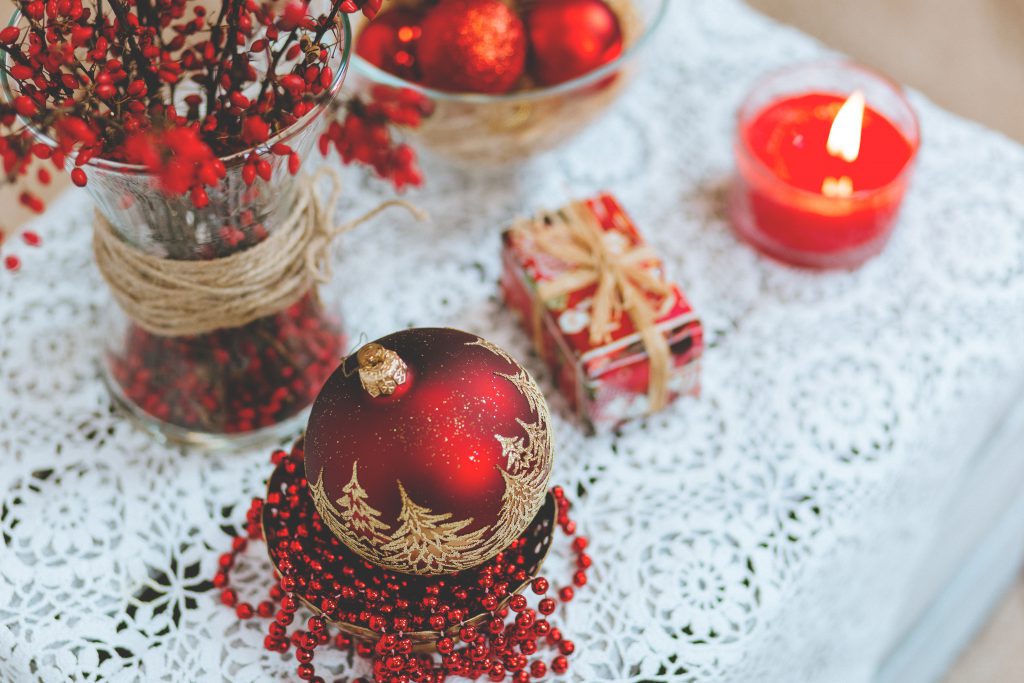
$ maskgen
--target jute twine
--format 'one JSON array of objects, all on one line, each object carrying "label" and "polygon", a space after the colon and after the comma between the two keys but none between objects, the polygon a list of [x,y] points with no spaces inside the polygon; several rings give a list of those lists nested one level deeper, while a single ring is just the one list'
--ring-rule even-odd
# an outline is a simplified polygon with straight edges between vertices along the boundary
[{"label": "jute twine", "polygon": [[[169,337],[205,334],[218,329],[239,327],[283,310],[329,279],[331,272],[330,248],[334,239],[371,219],[389,207],[400,205],[421,220],[426,217],[417,207],[400,200],[387,201],[352,221],[336,226],[330,224],[332,214],[341,192],[340,175],[332,169],[322,168],[299,182],[296,200],[291,212],[262,242],[244,251],[213,260],[173,260],[147,254],[122,240],[105,218],[97,214],[94,225],[93,248],[98,267],[124,312],[138,325],[154,335]],[[326,202],[320,199],[316,190],[317,182],[325,176],[330,180],[331,189]]]}]

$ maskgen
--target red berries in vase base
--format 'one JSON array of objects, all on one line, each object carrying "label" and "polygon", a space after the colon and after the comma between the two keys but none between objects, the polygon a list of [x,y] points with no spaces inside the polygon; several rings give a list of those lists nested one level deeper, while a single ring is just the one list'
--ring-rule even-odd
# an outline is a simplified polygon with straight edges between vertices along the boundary
[{"label": "red berries in vase base", "polygon": [[[402,78],[443,91],[492,94],[556,85],[584,75],[612,61],[621,54],[624,46],[622,15],[605,0],[443,0],[439,2],[424,0],[411,10],[405,7],[385,12],[376,23],[366,27],[359,35],[356,45],[357,54],[376,66]],[[402,46],[398,60],[381,48],[385,46]],[[616,6],[628,10],[628,3],[616,2]]]},{"label": "red berries in vase base", "polygon": [[187,439],[189,433],[208,435],[249,433],[273,427],[297,415],[310,405],[346,350],[340,321],[327,314],[316,296],[309,294],[282,312],[242,326],[189,337],[160,337],[130,322],[118,347],[107,352],[107,369],[116,395],[120,395],[133,411],[140,412],[163,423],[161,429],[180,439]]}]

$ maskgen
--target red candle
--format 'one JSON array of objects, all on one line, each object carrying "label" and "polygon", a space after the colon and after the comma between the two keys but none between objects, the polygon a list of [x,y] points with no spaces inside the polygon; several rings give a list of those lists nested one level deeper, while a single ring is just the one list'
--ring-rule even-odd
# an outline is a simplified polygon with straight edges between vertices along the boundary
[{"label": "red candle", "polygon": [[866,70],[847,64],[809,65],[777,74],[762,83],[741,110],[736,154],[738,170],[731,203],[731,221],[739,235],[770,256],[795,265],[815,267],[855,267],[881,250],[888,239],[906,189],[919,143],[916,117],[897,87]]}]

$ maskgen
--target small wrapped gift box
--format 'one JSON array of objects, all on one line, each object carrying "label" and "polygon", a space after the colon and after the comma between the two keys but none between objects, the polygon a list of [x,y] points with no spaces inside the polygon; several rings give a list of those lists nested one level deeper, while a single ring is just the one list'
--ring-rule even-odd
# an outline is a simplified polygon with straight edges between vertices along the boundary
[{"label": "small wrapped gift box", "polygon": [[542,213],[531,219],[520,219],[503,234],[503,294],[510,307],[519,313],[539,352],[551,368],[559,388],[591,430],[609,430],[627,420],[657,411],[679,396],[699,393],[699,359],[703,346],[702,324],[678,288],[664,279],[663,264],[613,197],[605,193],[593,199],[574,202],[556,211]]}]

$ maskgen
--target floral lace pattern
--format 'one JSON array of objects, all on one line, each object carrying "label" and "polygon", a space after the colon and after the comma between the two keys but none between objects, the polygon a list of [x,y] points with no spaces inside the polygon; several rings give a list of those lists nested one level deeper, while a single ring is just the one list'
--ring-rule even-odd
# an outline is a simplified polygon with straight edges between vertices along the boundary
[{"label": "floral lace pattern", "polygon": [[[595,560],[591,580],[561,619],[578,646],[567,681],[865,683],[890,642],[900,599],[938,526],[938,515],[977,449],[1024,384],[1024,149],[913,96],[925,130],[920,166],[895,237],[884,254],[854,273],[804,273],[762,259],[732,236],[724,217],[735,109],[755,79],[768,69],[825,54],[820,45],[751,11],[736,0],[675,1],[642,76],[605,119],[559,150],[515,170],[459,172],[427,160],[428,188],[409,197],[432,213],[434,223],[422,226],[397,215],[378,220],[338,246],[332,293],[341,296],[352,337],[374,338],[407,325],[450,325],[482,335],[525,361],[550,400],[556,447],[554,481],[566,485]],[[295,659],[263,651],[261,624],[240,624],[206,582],[270,469],[269,448],[234,454],[210,454],[161,446],[112,407],[96,365],[109,299],[89,258],[89,199],[71,192],[35,225],[48,246],[26,256],[23,273],[0,283],[0,681],[281,681],[293,679]],[[613,191],[637,221],[705,321],[704,394],[606,437],[584,438],[514,319],[497,297],[499,232],[511,219],[604,189]],[[383,183],[351,173],[341,217],[355,215],[388,194]],[[271,573],[257,546],[235,572],[242,597],[262,597]],[[317,658],[342,680],[367,671],[348,652],[325,652]],[[567,558],[556,542],[551,575]]]}]

